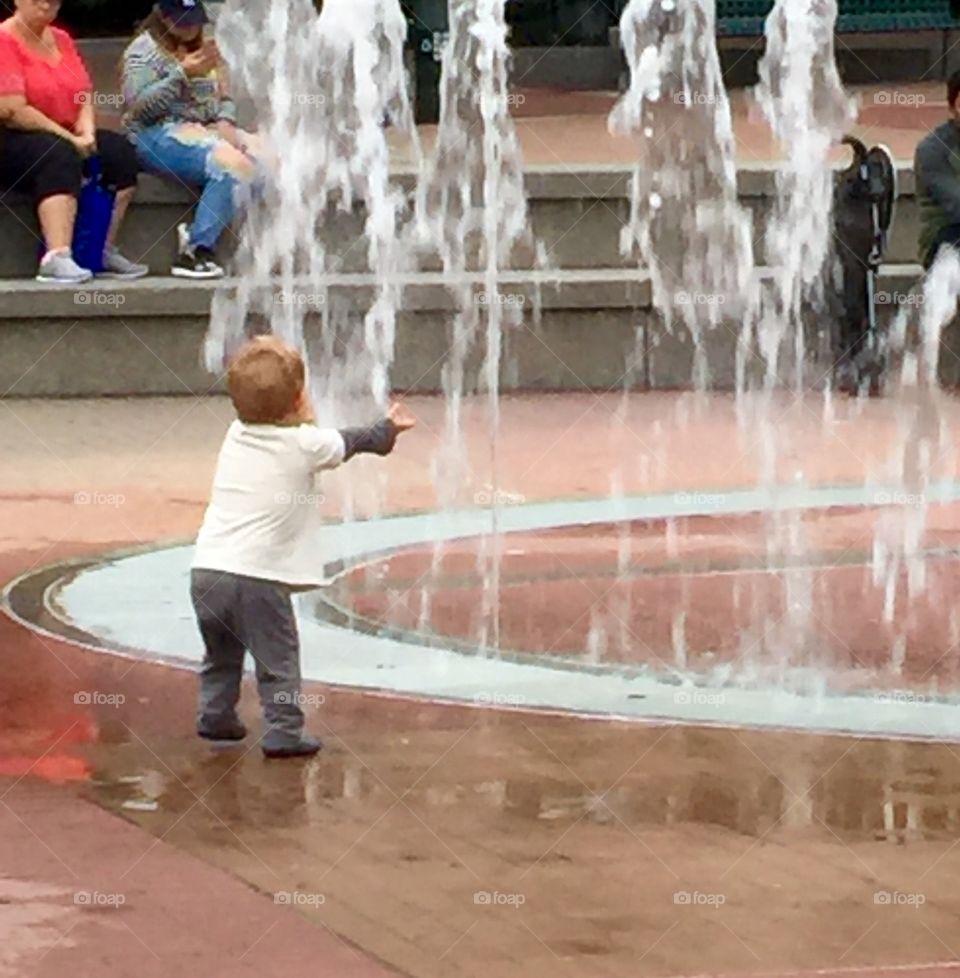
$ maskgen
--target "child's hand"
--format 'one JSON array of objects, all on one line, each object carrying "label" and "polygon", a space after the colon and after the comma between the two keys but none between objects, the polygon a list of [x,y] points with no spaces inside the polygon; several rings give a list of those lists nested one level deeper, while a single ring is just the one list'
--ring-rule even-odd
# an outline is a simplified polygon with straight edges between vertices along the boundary
[{"label": "child's hand", "polygon": [[406,406],[398,402],[394,402],[391,406],[388,412],[388,418],[400,432],[405,432],[413,428],[416,423],[416,418]]}]

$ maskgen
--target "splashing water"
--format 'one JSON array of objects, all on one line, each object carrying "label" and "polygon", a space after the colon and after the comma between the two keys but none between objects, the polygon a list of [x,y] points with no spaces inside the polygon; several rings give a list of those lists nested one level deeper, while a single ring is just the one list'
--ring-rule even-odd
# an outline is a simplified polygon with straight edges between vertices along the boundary
[{"label": "splashing water", "polygon": [[[504,0],[450,0],[450,41],[444,53],[440,124],[430,156],[422,161],[408,104],[403,59],[406,25],[397,0],[327,0],[319,18],[309,0],[228,0],[217,34],[238,85],[254,98],[266,145],[277,147],[260,200],[252,208],[237,261],[240,272],[235,290],[217,293],[207,348],[208,365],[217,370],[250,329],[276,331],[307,354],[317,407],[334,425],[364,419],[387,400],[402,280],[417,260],[441,267],[456,308],[441,357],[446,417],[432,475],[441,509],[463,504],[464,485],[488,487],[472,501],[491,510],[477,565],[484,584],[475,637],[482,649],[499,649],[501,569],[500,387],[511,331],[520,324],[527,295],[510,295],[507,270],[531,243],[520,146],[511,116]],[[783,402],[796,405],[810,385],[807,314],[820,308],[832,228],[833,178],[829,155],[854,117],[834,64],[835,0],[779,0],[769,18],[756,98],[784,155],[765,229],[765,275],[754,252],[753,217],[739,201],[731,106],[721,78],[713,0],[630,0],[620,25],[632,82],[608,120],[611,130],[637,138],[639,161],[631,177],[629,221],[620,244],[650,276],[654,306],[666,330],[689,335],[693,346],[692,385],[701,396],[711,384],[711,339],[725,329],[737,329],[737,415],[744,452],[758,455],[760,488],[773,494],[807,485],[806,474],[777,438]],[[883,477],[903,481],[906,495],[920,500],[884,514],[878,524],[873,563],[874,582],[887,593],[887,615],[902,628],[892,648],[893,667],[902,666],[907,627],[895,613],[904,576],[908,599],[924,590],[926,497],[949,442],[935,373],[939,337],[960,293],[960,262],[943,260],[928,281],[917,349],[908,349],[906,316],[894,328],[894,342],[904,349],[896,405],[899,428]],[[801,512],[787,509],[768,517],[764,566],[783,586],[783,614],[775,617],[748,586],[734,588],[736,609],[753,607],[738,662],[721,666],[731,682],[763,682],[822,691],[829,666],[814,618],[816,576],[803,561],[813,550]],[[623,585],[606,612],[591,607],[584,662],[630,656],[631,589]],[[693,637],[692,588],[684,587],[672,615],[672,669],[686,676],[701,663]],[[487,471],[472,472],[463,436],[467,402],[476,392],[485,396]],[[407,141],[418,183],[411,202],[391,169],[391,137],[384,119]],[[617,551],[618,585],[628,583],[635,557],[633,537],[624,529]],[[422,587],[417,613],[421,630],[432,628],[432,584]],[[668,520],[665,547],[668,557],[680,556],[678,523]],[[436,544],[428,578],[436,582],[443,573],[443,544]],[[611,511],[623,493],[622,471],[611,475]],[[826,430],[833,410],[828,385],[822,413]]]},{"label": "splashing water", "polygon": [[[500,417],[500,378],[503,361],[505,329],[520,324],[526,296],[508,294],[501,287],[501,272],[509,266],[516,244],[529,239],[522,157],[509,107],[507,30],[504,15],[504,0],[454,0],[450,7],[450,40],[444,51],[440,122],[434,151],[428,162],[418,195],[417,224],[419,241],[437,251],[458,307],[449,336],[449,353],[442,372],[446,409],[445,436],[433,470],[441,505],[450,506],[469,475],[463,441],[463,402],[468,383],[466,368],[468,356],[477,348],[484,351],[478,386],[487,393],[489,456],[489,488],[478,501],[491,504],[491,526],[477,559],[484,585],[480,646],[498,648],[501,550],[498,516],[501,480],[497,452]],[[478,265],[480,282],[465,273]],[[440,563],[435,552],[434,568]]]},{"label": "splashing water", "polygon": [[[400,291],[396,279],[407,263],[398,229],[406,204],[402,190],[390,181],[390,156],[385,119],[411,140],[415,160],[419,152],[407,95],[403,56],[407,27],[398,0],[327,0],[319,17],[311,0],[229,0],[217,23],[218,42],[237,84],[253,98],[264,143],[273,149],[266,189],[249,214],[237,261],[238,285],[235,293],[221,291],[216,298],[207,346],[208,365],[217,369],[246,332],[246,323],[256,319],[308,355],[314,391],[326,416],[336,419],[351,400],[358,401],[356,412],[386,405]],[[331,286],[352,252],[364,253],[372,277],[373,301],[363,318],[363,331],[356,330],[355,313],[347,303],[335,304]],[[348,246],[329,247],[329,227],[346,215],[364,214],[362,230]],[[308,349],[307,333],[317,318],[321,329],[316,349]]]},{"label": "splashing water", "polygon": [[[904,661],[908,629],[913,622],[914,601],[927,587],[927,570],[924,537],[928,520],[931,487],[942,469],[952,470],[953,450],[951,433],[944,411],[946,397],[939,385],[938,369],[942,332],[955,315],[960,294],[960,259],[952,249],[942,249],[923,286],[922,303],[902,306],[890,328],[889,345],[901,358],[895,396],[897,412],[897,436],[880,475],[883,482],[895,481],[901,488],[891,495],[888,490],[878,493],[878,501],[887,505],[878,521],[874,540],[872,566],[874,584],[884,590],[884,621],[897,625],[891,671],[901,673]],[[896,616],[898,592],[905,582],[906,615]]]},{"label": "splashing water", "polygon": [[[741,344],[741,353],[756,349],[763,367],[760,396],[751,396],[748,371],[740,369],[743,386],[738,410],[741,426],[753,433],[760,457],[760,483],[775,492],[790,467],[794,469],[787,478],[795,487],[806,484],[802,463],[786,462],[778,428],[784,411],[777,389],[787,387],[800,404],[807,381],[816,379],[816,363],[808,352],[806,314],[824,312],[823,282],[832,243],[833,174],[829,154],[855,119],[854,104],[845,92],[835,64],[834,35],[838,10],[835,0],[778,0],[765,23],[766,48],[758,68],[760,81],[753,94],[782,153],[775,175],[775,194],[764,231],[765,259],[770,269],[761,290],[759,306],[744,332],[754,334],[749,344]],[[815,572],[806,560],[781,572],[784,614],[767,626],[756,655],[769,660],[780,685],[798,684],[812,693],[823,688],[823,669],[829,666],[815,611]],[[814,552],[801,511],[788,510],[767,516],[767,561],[770,568]],[[792,357],[782,362],[792,340]]]},{"label": "splashing water", "polygon": [[804,303],[819,302],[832,239],[833,174],[828,155],[855,120],[854,104],[844,91],[835,63],[834,32],[838,12],[836,0],[778,0],[765,24],[766,50],[760,62],[756,98],[783,152],[776,174],[776,194],[765,232],[766,260],[773,271],[769,289],[765,291],[757,327],[759,347],[765,363],[765,386],[783,385],[780,370],[784,343],[793,338],[793,388],[799,392],[803,385],[802,371],[808,360],[801,314]]},{"label": "splashing water", "polygon": [[748,211],[738,202],[735,148],[730,104],[722,80],[715,36],[715,4],[710,0],[631,0],[621,19],[621,34],[631,77],[629,89],[610,115],[612,132],[639,138],[639,159],[630,184],[630,216],[621,236],[621,251],[626,255],[636,252],[651,280],[653,303],[670,330],[677,320],[691,335],[694,345],[694,386],[701,391],[709,384],[709,360],[704,333],[719,328],[724,318],[747,314],[754,300],[752,224]]},{"label": "splashing water", "polygon": [[[825,273],[832,246],[834,177],[829,155],[855,120],[854,104],[844,90],[834,61],[835,0],[778,0],[765,24],[766,42],[755,98],[782,153],[764,236],[766,268],[760,277],[751,246],[751,220],[738,205],[730,108],[719,73],[712,3],[669,0],[631,0],[621,20],[621,35],[631,75],[630,89],[611,114],[611,130],[640,136],[640,163],[634,172],[629,223],[621,240],[624,252],[636,250],[650,273],[654,306],[669,330],[677,320],[690,331],[696,348],[692,380],[699,391],[710,382],[706,337],[726,319],[740,333],[737,351],[737,415],[743,449],[758,454],[760,487],[773,494],[807,485],[803,460],[794,459],[780,438],[780,421],[792,407],[802,407],[808,385],[822,386],[817,361],[807,343],[812,312],[823,322]],[[766,566],[783,588],[783,613],[777,617],[755,605],[755,627],[743,636],[738,670],[745,676],[765,675],[781,685],[824,690],[824,673],[830,666],[814,610],[816,576],[804,557],[815,552],[800,510],[774,510],[766,519]],[[899,439],[891,454],[892,475],[905,482],[907,498],[925,499],[937,458],[948,444],[935,378],[939,333],[955,310],[956,286],[948,269],[929,282],[918,354],[905,354],[898,416]],[[891,621],[896,582],[905,567],[911,596],[923,588],[925,507],[921,504],[908,513],[902,507],[879,522],[874,564],[876,580],[885,584]],[[683,627],[689,608],[684,604],[674,610],[673,647],[677,668],[685,669],[689,652]],[[690,296],[713,293],[722,300],[703,310]],[[824,396],[824,431],[832,420],[829,381]],[[910,371],[925,378],[908,393]]]}]

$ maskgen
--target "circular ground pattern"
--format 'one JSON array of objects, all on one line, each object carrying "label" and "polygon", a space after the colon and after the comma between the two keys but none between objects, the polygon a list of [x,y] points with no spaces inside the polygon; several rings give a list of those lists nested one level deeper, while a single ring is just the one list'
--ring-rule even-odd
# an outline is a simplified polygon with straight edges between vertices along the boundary
[{"label": "circular ground pattern", "polygon": [[[912,516],[908,508],[866,506],[878,490],[856,487],[764,495],[754,490],[712,498],[709,513],[697,512],[705,499],[680,495],[512,506],[499,511],[499,589],[489,510],[420,515],[327,526],[318,542],[332,585],[300,602],[304,677],[309,680],[423,697],[640,721],[763,726],[925,738],[960,738],[956,657],[957,619],[950,600],[958,572],[951,541],[938,534],[916,555],[927,578],[909,584],[908,565],[876,551],[876,539],[895,542]],[[8,588],[7,606],[20,619],[105,650],[194,665],[203,657],[188,598],[189,545],[34,575]],[[927,492],[931,513],[954,502],[957,489],[945,484]],[[490,652],[493,618],[499,621],[499,653]]]}]

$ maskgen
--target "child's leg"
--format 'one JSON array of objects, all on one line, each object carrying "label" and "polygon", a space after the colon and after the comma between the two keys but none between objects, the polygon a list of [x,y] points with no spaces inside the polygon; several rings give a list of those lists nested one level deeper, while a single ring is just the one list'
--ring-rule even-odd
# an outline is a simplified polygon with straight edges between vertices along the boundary
[{"label": "child's leg", "polygon": [[262,747],[266,750],[284,748],[298,744],[302,738],[304,718],[300,705],[301,683],[299,638],[290,589],[283,585],[261,581],[243,580],[242,585],[242,611],[243,631],[256,664],[256,674],[265,723]]},{"label": "child's leg", "polygon": [[198,730],[204,734],[229,733],[240,725],[236,710],[240,695],[245,648],[235,626],[238,579],[230,575],[212,571],[197,570],[192,573],[191,596],[206,652],[201,672],[198,718]]}]

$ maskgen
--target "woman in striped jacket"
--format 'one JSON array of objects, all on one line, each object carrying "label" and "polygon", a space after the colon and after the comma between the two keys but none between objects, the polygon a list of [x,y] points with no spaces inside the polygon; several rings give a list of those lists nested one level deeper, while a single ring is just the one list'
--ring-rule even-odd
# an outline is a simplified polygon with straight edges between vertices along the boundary
[{"label": "woman in striped jacket", "polygon": [[160,0],[123,56],[123,87],[125,102],[125,124],[145,169],[202,190],[193,223],[179,225],[179,254],[171,274],[196,279],[219,278],[225,273],[215,260],[215,249],[223,233],[229,229],[242,202],[258,175],[256,137],[237,128],[235,105],[229,93],[223,67],[213,42],[203,39],[207,16],[201,0]]}]

